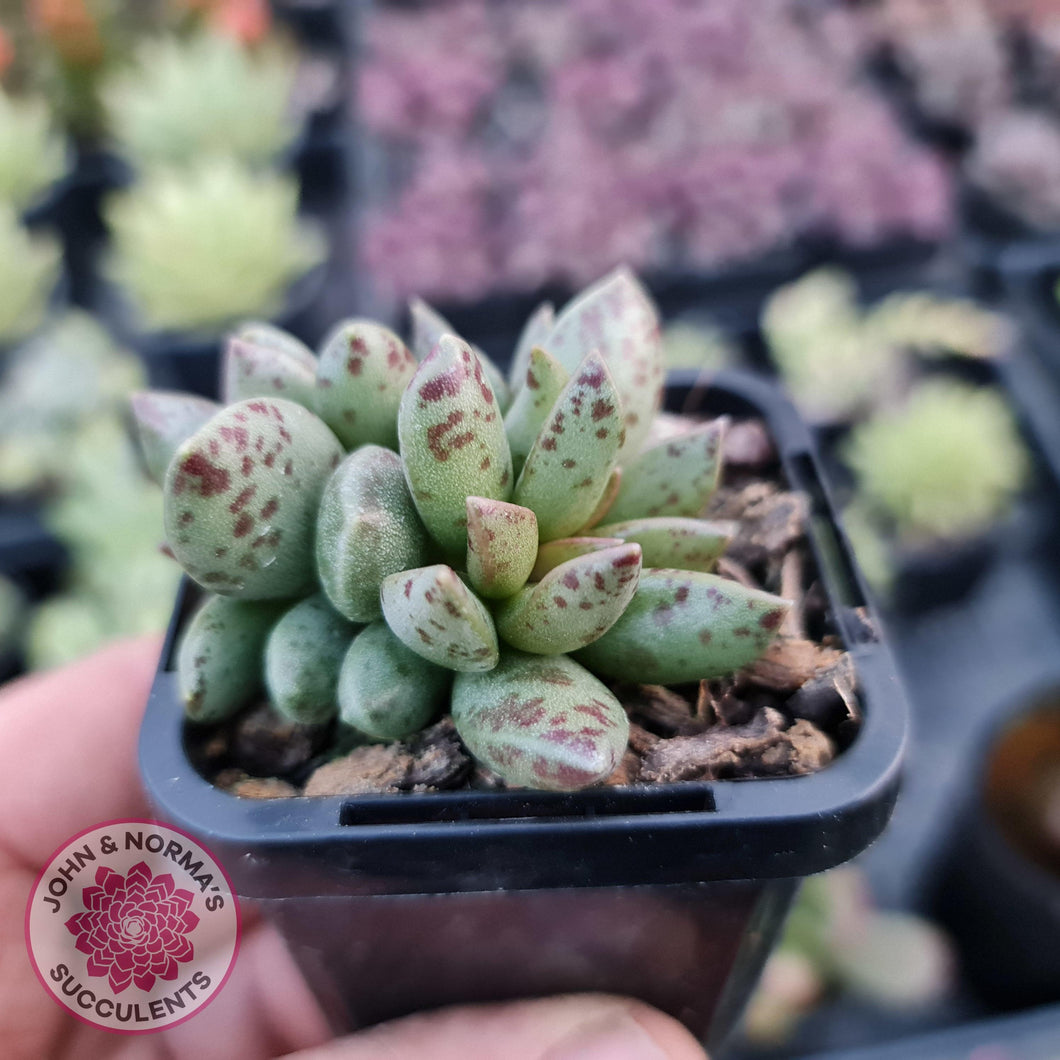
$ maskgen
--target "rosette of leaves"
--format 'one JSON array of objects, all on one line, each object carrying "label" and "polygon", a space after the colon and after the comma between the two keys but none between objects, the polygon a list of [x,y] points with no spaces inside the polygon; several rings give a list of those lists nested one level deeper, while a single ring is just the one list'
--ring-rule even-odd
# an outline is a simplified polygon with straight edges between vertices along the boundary
[{"label": "rosette of leaves", "polygon": [[63,173],[65,166],[65,153],[62,139],[55,129],[46,102],[36,98],[15,98],[0,90],[0,200],[21,211],[32,205],[39,195]]},{"label": "rosette of leaves", "polygon": [[14,209],[9,205],[0,203],[0,348],[24,337],[36,329],[43,320],[50,297],[59,279],[61,268],[61,251],[57,242],[48,236],[31,234],[22,224]]},{"label": "rosette of leaves", "polygon": [[190,576],[212,594],[184,633],[178,669],[188,715],[199,722],[223,719],[254,697],[262,676],[273,706],[292,719],[316,724],[334,716],[365,739],[404,738],[447,708],[468,750],[511,784],[572,791],[610,775],[627,748],[628,717],[604,679],[681,683],[730,672],[756,658],[772,640],[790,605],[711,572],[732,528],[698,519],[718,483],[725,420],[707,422],[657,445],[647,439],[661,396],[662,350],[655,308],[631,274],[620,270],[580,294],[558,315],[545,305],[532,316],[515,353],[509,389],[494,366],[421,302],[414,304],[412,349],[381,324],[355,319],[337,327],[316,357],[289,336],[261,324],[242,327],[228,343],[224,408],[182,395],[154,393],[138,397],[135,407],[148,462],[162,478],[168,546]]},{"label": "rosette of leaves", "polygon": [[145,40],[139,47],[131,65],[115,74],[103,90],[111,134],[117,150],[137,167],[167,166],[183,169],[205,157],[227,157],[251,165],[272,162],[292,141],[298,129],[288,109],[295,73],[294,58],[278,46],[265,44],[250,50],[228,36],[204,30],[187,39],[171,36]]},{"label": "rosette of leaves", "polygon": [[1029,459],[1009,406],[997,391],[946,379],[930,379],[916,388],[902,406],[882,412],[854,429],[844,449],[844,457],[857,478],[858,526],[870,515],[877,525],[891,529],[902,543],[913,546],[972,538],[1007,513],[1029,473]]},{"label": "rosette of leaves", "polygon": [[109,275],[127,297],[142,326],[154,330],[217,331],[246,315],[270,316],[281,309],[290,285],[323,260],[326,248],[321,232],[300,222],[297,216],[298,186],[293,179],[271,172],[251,172],[229,160],[211,159],[187,171],[156,170],[109,201],[104,212],[113,237],[113,252],[108,265]]}]

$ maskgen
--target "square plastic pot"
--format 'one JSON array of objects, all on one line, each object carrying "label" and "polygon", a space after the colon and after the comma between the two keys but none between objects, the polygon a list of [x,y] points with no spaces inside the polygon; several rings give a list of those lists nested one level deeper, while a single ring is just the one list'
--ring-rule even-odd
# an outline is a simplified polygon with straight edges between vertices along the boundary
[{"label": "square plastic pot", "polygon": [[[569,794],[522,791],[249,800],[216,789],[195,771],[186,752],[184,722],[173,670],[174,645],[190,603],[180,599],[148,705],[140,742],[141,774],[159,815],[200,838],[222,860],[239,894],[253,900],[279,925],[314,991],[339,1030],[445,1005],[548,995],[568,991],[609,991],[641,998],[681,1019],[697,1036],[716,1046],[731,1028],[757,978],[800,878],[832,867],[856,855],[883,830],[895,802],[907,729],[907,708],[890,653],[865,617],[865,602],[841,532],[817,475],[809,433],[773,387],[747,376],[719,376],[702,405],[704,413],[766,418],[790,486],[807,492],[813,511],[808,528],[835,630],[844,640],[858,670],[865,719],[855,739],[831,765],[817,774],[784,779],[604,788]],[[672,407],[680,407],[689,394],[671,390]]]}]

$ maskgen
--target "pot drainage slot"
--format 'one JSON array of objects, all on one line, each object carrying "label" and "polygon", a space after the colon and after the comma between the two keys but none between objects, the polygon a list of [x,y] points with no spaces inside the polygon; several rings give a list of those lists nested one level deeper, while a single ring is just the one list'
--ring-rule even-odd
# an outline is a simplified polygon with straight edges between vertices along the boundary
[{"label": "pot drainage slot", "polygon": [[495,820],[618,817],[657,814],[713,812],[716,807],[711,789],[697,786],[698,791],[609,790],[574,793],[522,792],[470,793],[356,798],[342,804],[338,823],[343,826],[391,825]]}]

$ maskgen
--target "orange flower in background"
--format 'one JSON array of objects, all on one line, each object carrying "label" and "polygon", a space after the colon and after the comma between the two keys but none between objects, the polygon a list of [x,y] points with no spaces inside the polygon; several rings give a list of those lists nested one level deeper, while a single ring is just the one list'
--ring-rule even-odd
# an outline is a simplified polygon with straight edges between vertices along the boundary
[{"label": "orange flower in background", "polygon": [[29,0],[29,12],[31,20],[41,34],[47,38],[65,60],[76,65],[90,66],[101,62],[104,56],[104,47],[97,23],[84,0]]},{"label": "orange flower in background", "polygon": [[271,16],[266,0],[222,0],[212,5],[210,21],[218,30],[237,39],[244,43],[251,44],[261,41],[268,34],[271,24]]}]

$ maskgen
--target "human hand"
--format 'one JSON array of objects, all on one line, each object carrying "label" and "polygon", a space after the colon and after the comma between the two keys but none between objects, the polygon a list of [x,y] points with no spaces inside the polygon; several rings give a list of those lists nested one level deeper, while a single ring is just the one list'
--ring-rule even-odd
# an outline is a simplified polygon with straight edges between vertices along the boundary
[{"label": "human hand", "polygon": [[28,677],[0,689],[0,990],[0,1041],[6,1057],[144,1060],[190,1056],[198,1060],[263,1060],[292,1053],[304,1060],[493,1060],[703,1060],[704,1054],[688,1032],[675,1021],[641,1003],[613,997],[586,995],[445,1010],[397,1021],[335,1040],[279,935],[245,908],[243,937],[235,970],[219,995],[189,1021],[155,1034],[132,1037],[112,1034],[75,1021],[45,993],[31,967],[23,936],[23,914],[34,881],[51,853],[73,835],[100,822],[150,816],[139,781],[136,756],[137,733],[161,647],[157,637],[122,643],[62,670]]}]

